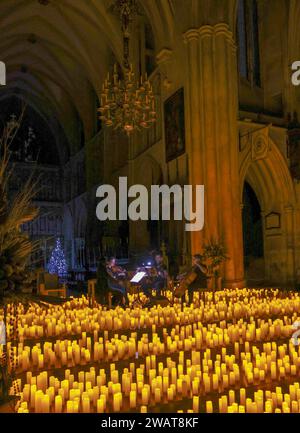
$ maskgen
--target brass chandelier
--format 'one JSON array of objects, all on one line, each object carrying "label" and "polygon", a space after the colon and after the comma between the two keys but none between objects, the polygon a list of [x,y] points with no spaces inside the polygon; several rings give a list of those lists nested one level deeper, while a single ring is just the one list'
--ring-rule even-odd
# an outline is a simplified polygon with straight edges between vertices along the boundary
[{"label": "brass chandelier", "polygon": [[150,127],[156,122],[155,98],[151,84],[146,74],[137,81],[134,73],[132,64],[129,63],[129,53],[130,25],[133,16],[137,11],[136,0],[116,0],[114,7],[120,15],[122,25],[124,57],[123,62],[123,78],[119,73],[117,64],[114,65],[114,70],[111,79],[109,72],[102,88],[100,108],[98,110],[100,113],[100,118],[106,126],[124,130],[127,135],[136,130],[139,131]]}]

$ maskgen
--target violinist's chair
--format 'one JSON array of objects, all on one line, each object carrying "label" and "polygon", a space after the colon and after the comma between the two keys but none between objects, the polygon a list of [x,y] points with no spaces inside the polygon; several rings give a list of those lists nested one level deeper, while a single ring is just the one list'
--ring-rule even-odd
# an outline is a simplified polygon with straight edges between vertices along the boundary
[{"label": "violinist's chair", "polygon": [[[89,279],[88,282],[88,292],[89,304],[91,308],[94,304],[95,298],[95,290],[97,282],[97,279]],[[107,294],[108,308],[111,309],[112,307],[112,302],[113,292],[109,289],[107,292]]]},{"label": "violinist's chair", "polygon": [[66,298],[66,285],[59,282],[59,278],[57,274],[51,274],[46,272],[42,272],[37,275],[37,293],[41,295],[48,296],[53,296]]}]

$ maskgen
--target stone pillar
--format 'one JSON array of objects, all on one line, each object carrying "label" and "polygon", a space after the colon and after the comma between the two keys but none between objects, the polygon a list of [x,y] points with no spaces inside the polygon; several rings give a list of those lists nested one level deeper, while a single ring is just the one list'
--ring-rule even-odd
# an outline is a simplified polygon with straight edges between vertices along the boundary
[{"label": "stone pillar", "polygon": [[286,206],[284,210],[285,212],[286,229],[287,249],[286,271],[285,271],[287,278],[287,283],[292,285],[295,281],[295,257],[294,250],[295,252],[294,235],[294,215],[292,206]]},{"label": "stone pillar", "polygon": [[[190,182],[195,185],[203,185],[204,183],[203,152],[204,154],[203,142],[201,139],[200,110],[202,110],[200,93],[199,70],[199,31],[196,29],[192,29],[185,33],[184,37],[187,47],[187,54],[188,72],[187,81],[185,87],[185,98],[187,127],[186,136],[187,140],[188,166]],[[191,253],[194,254],[199,253],[203,244],[203,231],[193,232],[191,238]],[[205,212],[206,210],[206,201],[205,203]],[[193,194],[193,201],[195,197]]]},{"label": "stone pillar", "polygon": [[205,25],[198,29],[191,29],[185,33],[184,38],[187,46],[188,68],[189,73],[186,85],[187,90],[187,114],[189,121],[187,139],[188,145],[190,178],[192,184],[205,184],[205,226],[202,232],[192,233],[192,251],[201,250],[202,242],[216,241],[225,244],[229,258],[225,263],[224,269],[225,285],[240,287],[244,285],[242,221],[240,205],[240,191],[238,167],[238,87],[236,46],[231,33],[227,25],[222,23],[214,26]]}]

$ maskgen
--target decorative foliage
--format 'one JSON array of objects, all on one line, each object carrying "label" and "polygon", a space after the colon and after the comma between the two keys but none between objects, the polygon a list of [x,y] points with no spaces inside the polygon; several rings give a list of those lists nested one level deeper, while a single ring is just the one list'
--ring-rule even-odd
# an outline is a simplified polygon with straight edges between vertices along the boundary
[{"label": "decorative foliage", "polygon": [[48,265],[48,269],[49,273],[53,274],[57,274],[58,276],[62,277],[66,276],[67,272],[67,266],[63,249],[62,250],[61,240],[58,238],[56,241],[56,245],[52,252],[50,260]]},{"label": "decorative foliage", "polygon": [[7,187],[11,172],[9,168],[10,156],[9,148],[19,128],[20,120],[16,121],[15,118],[8,123],[4,129],[0,142],[1,159],[0,160],[0,303],[3,302],[4,297],[17,293],[21,293],[23,288],[29,287],[31,280],[30,275],[26,270],[26,264],[33,250],[36,246],[29,238],[26,234],[21,232],[21,225],[32,220],[37,216],[38,210],[32,206],[32,202],[35,192],[35,185],[30,178],[25,184],[22,190],[18,192],[13,200],[9,202],[7,196]]},{"label": "decorative foliage", "polygon": [[209,242],[211,243],[205,245],[203,249],[203,257],[205,261],[208,268],[208,274],[212,276],[218,277],[219,275],[219,270],[220,266],[224,261],[228,259],[228,256],[226,255],[226,251],[224,246],[215,242]]},{"label": "decorative foliage", "polygon": [[[10,146],[19,128],[21,116],[18,122],[13,116],[4,128],[0,142],[0,305],[3,305],[3,318],[2,337],[5,342],[2,346],[0,361],[0,401],[8,401],[20,393],[19,392],[15,375],[16,365],[15,358],[13,352],[7,348],[5,327],[8,325],[7,316],[7,310],[13,305],[14,309],[10,316],[9,325],[13,330],[13,336],[12,340],[16,345],[18,342],[18,312],[17,303],[20,298],[28,299],[28,295],[23,294],[23,289],[31,286],[32,279],[26,269],[26,263],[35,247],[35,244],[31,242],[27,235],[21,232],[21,225],[32,220],[37,216],[38,210],[32,206],[32,200],[35,194],[35,185],[30,178],[16,195],[12,201],[8,201],[7,192],[8,182],[12,171],[9,167],[10,159]],[[12,395],[9,397],[9,389],[12,389]]]}]

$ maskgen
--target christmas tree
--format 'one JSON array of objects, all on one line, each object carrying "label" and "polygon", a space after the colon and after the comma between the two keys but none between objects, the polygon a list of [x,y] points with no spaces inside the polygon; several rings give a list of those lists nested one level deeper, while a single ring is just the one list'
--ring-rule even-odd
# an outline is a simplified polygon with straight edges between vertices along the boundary
[{"label": "christmas tree", "polygon": [[62,277],[66,276],[67,270],[67,266],[65,258],[60,239],[59,238],[56,240],[56,244],[55,247],[52,252],[50,260],[48,266],[48,272],[52,274],[56,274],[61,277]]}]

